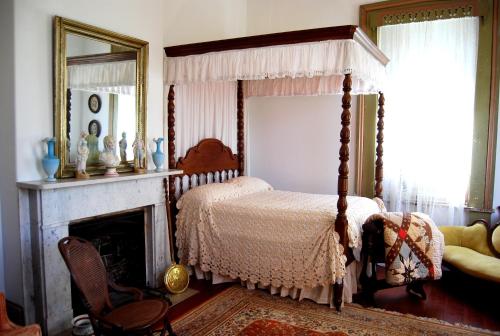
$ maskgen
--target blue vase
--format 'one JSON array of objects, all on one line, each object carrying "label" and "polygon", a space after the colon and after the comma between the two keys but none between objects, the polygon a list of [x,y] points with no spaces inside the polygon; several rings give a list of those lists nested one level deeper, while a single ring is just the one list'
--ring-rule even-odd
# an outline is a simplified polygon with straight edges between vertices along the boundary
[{"label": "blue vase", "polygon": [[155,171],[158,172],[163,171],[164,155],[164,154],[161,150],[161,143],[162,143],[164,139],[160,137],[160,138],[157,139],[153,139],[157,146],[156,150],[157,151],[152,154],[153,161],[156,167]]},{"label": "blue vase", "polygon": [[48,176],[45,181],[52,182],[56,181],[54,175],[59,167],[60,159],[56,157],[54,153],[55,151],[55,138],[48,138],[44,140],[47,144],[48,152],[46,156],[42,160],[42,164],[44,169]]}]

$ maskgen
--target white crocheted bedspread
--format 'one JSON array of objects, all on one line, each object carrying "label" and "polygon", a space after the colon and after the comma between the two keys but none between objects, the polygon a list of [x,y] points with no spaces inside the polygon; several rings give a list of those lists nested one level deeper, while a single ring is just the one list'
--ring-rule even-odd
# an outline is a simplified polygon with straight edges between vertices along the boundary
[{"label": "white crocheted bedspread", "polygon": [[[345,275],[345,258],[342,246],[338,243],[339,237],[334,228],[338,196],[309,194],[283,191],[274,191],[270,185],[259,179],[247,177],[239,177],[228,183],[212,184],[194,188],[182,196],[178,203],[179,213],[177,217],[177,243],[181,263],[197,266],[206,272],[210,272],[229,277],[276,287],[312,288],[331,284]],[[379,205],[376,201],[361,197],[347,197],[348,207],[347,211],[349,242],[350,247],[357,249],[361,248],[361,226],[370,215],[381,211]]]}]

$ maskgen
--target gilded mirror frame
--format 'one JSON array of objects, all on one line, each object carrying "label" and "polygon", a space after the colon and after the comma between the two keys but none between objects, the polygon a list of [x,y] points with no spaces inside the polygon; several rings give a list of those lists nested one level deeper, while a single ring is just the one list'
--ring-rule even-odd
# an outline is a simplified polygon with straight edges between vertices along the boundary
[{"label": "gilded mirror frame", "polygon": [[[75,177],[75,165],[69,163],[67,149],[68,142],[67,135],[67,95],[66,38],[68,33],[121,47],[125,47],[135,50],[136,54],[136,129],[141,135],[142,139],[146,144],[146,102],[147,92],[148,42],[69,19],[56,16],[54,20],[54,132],[57,140],[56,149],[56,154],[60,159],[60,165],[57,174],[58,178]],[[87,165],[87,172],[91,175],[99,175],[105,173],[105,168],[101,165]],[[133,166],[129,163],[120,163],[117,172],[128,172],[133,171]]]}]

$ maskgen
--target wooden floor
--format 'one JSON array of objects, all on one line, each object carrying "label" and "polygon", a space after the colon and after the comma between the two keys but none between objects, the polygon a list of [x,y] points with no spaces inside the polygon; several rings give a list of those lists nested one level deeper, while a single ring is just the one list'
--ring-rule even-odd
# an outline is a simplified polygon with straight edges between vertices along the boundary
[{"label": "wooden floor", "polygon": [[[435,318],[452,323],[460,323],[492,330],[500,331],[500,285],[474,279],[459,273],[449,272],[444,272],[443,279],[436,281],[431,281],[424,286],[427,296],[427,300],[421,300],[407,294],[405,287],[399,287],[382,290],[375,294],[375,307],[423,317]],[[361,303],[360,299],[356,297],[357,301]]]},{"label": "wooden floor", "polygon": [[[454,273],[446,272],[441,280],[431,282],[425,285],[428,300],[420,300],[408,295],[404,287],[393,288],[380,291],[375,294],[375,307],[419,316],[435,318],[453,323],[460,323],[492,330],[500,331],[500,285],[482,282],[468,277],[463,277]],[[208,281],[199,281],[195,279],[191,281],[190,287],[197,289],[199,293],[176,305],[169,312],[170,321],[173,321],[223,290],[232,284],[211,285]],[[355,297],[355,301],[362,303],[360,299]]]}]

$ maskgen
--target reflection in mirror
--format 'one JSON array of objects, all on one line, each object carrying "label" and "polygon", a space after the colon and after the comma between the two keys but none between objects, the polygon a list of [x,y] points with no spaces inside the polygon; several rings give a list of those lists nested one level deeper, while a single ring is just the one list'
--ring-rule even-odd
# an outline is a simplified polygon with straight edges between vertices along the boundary
[{"label": "reflection in mirror", "polygon": [[77,35],[67,34],[66,38],[67,74],[67,148],[69,152],[66,157],[69,164],[75,164],[77,155],[77,144],[81,131],[89,132],[86,138],[89,150],[87,165],[100,165],[99,155],[103,148],[103,137],[110,135],[115,139],[116,147],[120,149],[121,162],[125,163],[133,159],[131,143],[137,129],[136,120],[136,103],[135,99],[136,85],[136,52],[132,49],[118,46]]},{"label": "reflection in mirror", "polygon": [[[134,170],[132,143],[138,133],[142,142],[146,142],[146,95],[148,42],[87,24],[56,16],[54,22],[54,131],[57,141],[56,155],[62,160],[57,174],[59,178],[74,177],[78,156],[80,167],[86,165],[85,172],[91,175],[104,174],[106,166],[100,159],[100,154],[104,149],[103,139],[107,136],[113,136],[116,153],[121,159],[117,172],[130,172]],[[77,145],[86,141],[88,148],[88,155],[77,154]],[[80,140],[82,131],[89,134],[83,134],[84,140]]]}]

